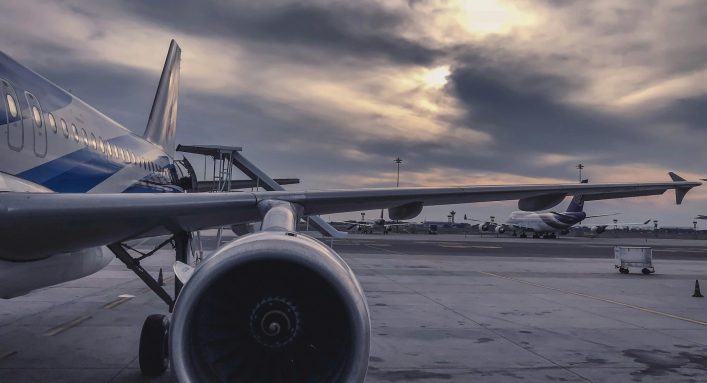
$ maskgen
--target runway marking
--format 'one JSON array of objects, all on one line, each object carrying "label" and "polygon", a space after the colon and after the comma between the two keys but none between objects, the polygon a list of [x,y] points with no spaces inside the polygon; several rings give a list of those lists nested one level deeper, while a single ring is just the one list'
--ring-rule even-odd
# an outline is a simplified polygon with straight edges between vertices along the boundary
[{"label": "runway marking", "polygon": [[514,281],[525,284],[558,292],[596,300],[642,311],[674,319],[680,320],[699,325],[707,326],[707,322],[688,318],[668,313],[639,306],[610,299],[595,296],[583,293],[576,292],[548,286],[524,280],[484,271],[477,271],[478,273]]},{"label": "runway marking", "polygon": [[72,328],[77,326],[82,323],[92,318],[92,316],[83,316],[55,327],[49,330],[45,334],[45,336],[54,336],[59,334]]},{"label": "runway marking", "polygon": [[134,298],[135,296],[127,294],[122,294],[124,295],[121,295],[115,300],[104,305],[103,308],[106,309],[111,309],[119,305],[128,301],[129,300]]},{"label": "runway marking", "polygon": [[13,356],[17,354],[17,351],[10,351],[8,352],[0,353],[0,361],[1,361],[8,358]]}]

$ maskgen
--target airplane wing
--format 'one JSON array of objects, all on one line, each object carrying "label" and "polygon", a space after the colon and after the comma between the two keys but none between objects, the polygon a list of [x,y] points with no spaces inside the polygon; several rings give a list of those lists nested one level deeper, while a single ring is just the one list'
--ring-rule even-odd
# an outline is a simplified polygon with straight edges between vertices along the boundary
[{"label": "airplane wing", "polygon": [[594,224],[590,226],[605,226],[603,227],[614,226],[622,227],[629,226],[638,226],[649,225],[652,219],[648,219],[647,221],[641,222],[626,223],[622,222],[614,222],[610,223]]},{"label": "airplane wing", "polygon": [[621,213],[612,213],[610,214],[603,214],[587,216],[586,215],[585,219],[601,217],[610,216],[618,215]]},{"label": "airplane wing", "polygon": [[[263,202],[276,200],[289,202],[297,206],[299,215],[317,215],[387,208],[392,219],[409,219],[419,214],[423,206],[519,199],[519,207],[524,210],[547,209],[561,202],[565,196],[578,194],[595,199],[607,199],[661,194],[672,188],[681,196],[700,182],[675,181],[659,183],[524,185],[481,186],[435,188],[403,188],[320,191],[276,191],[229,193],[129,194],[94,194],[7,192],[0,193],[0,253],[4,259],[29,260],[57,253],[114,243],[131,239],[257,221],[263,218]],[[37,233],[42,233],[43,241],[31,240]]]}]

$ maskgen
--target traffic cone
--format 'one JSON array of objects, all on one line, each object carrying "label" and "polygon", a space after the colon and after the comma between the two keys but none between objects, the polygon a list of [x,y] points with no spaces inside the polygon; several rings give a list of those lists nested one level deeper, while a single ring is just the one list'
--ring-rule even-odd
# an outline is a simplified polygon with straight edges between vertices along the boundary
[{"label": "traffic cone", "polygon": [[[163,273],[162,268],[160,268],[157,280],[157,282],[160,286],[164,286]],[[697,287],[696,288],[697,290]]]},{"label": "traffic cone", "polygon": [[696,280],[694,289],[694,293],[693,293],[692,297],[703,297],[703,296],[700,291],[699,282],[700,281]]}]

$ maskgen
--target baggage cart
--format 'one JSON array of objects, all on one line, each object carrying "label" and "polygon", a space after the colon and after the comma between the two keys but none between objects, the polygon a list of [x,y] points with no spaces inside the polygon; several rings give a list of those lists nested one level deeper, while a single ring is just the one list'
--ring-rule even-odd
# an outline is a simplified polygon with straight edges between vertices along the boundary
[{"label": "baggage cart", "polygon": [[629,274],[629,267],[641,268],[642,273],[647,275],[655,272],[652,262],[652,248],[648,247],[638,247],[616,246],[614,247],[615,267],[623,274]]}]

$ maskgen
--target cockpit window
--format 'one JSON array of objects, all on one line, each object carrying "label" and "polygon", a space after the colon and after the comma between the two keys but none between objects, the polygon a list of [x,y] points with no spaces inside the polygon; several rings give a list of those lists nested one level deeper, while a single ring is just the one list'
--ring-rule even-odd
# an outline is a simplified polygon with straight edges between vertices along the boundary
[{"label": "cockpit window", "polygon": [[47,117],[48,117],[49,124],[52,129],[54,133],[57,133],[57,128],[56,121],[52,113],[48,113]]},{"label": "cockpit window", "polygon": [[10,94],[6,94],[6,98],[9,110],[10,115],[12,118],[16,118],[18,114],[18,111],[17,106],[14,99]]}]

